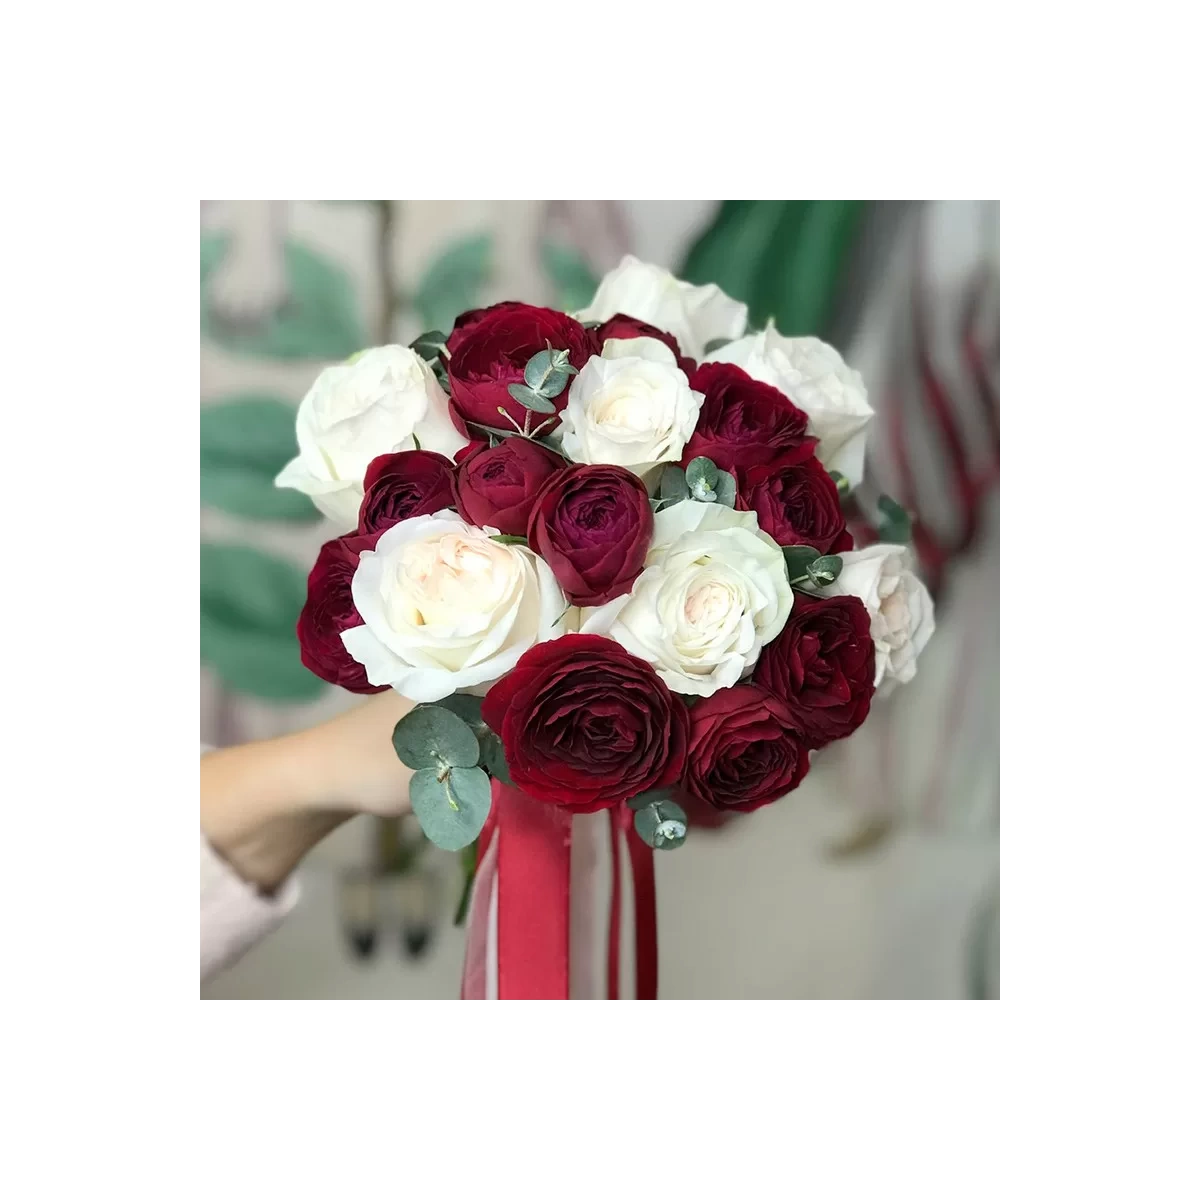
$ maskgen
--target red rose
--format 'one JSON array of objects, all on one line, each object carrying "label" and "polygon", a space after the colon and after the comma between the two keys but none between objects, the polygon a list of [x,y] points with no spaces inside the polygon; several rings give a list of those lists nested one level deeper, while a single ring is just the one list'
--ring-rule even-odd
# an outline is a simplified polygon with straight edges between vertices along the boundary
[{"label": "red rose", "polygon": [[[532,356],[546,348],[547,340],[555,350],[569,350],[569,362],[578,369],[599,349],[592,334],[570,316],[554,310],[515,302],[507,302],[462,314],[456,321],[447,343],[451,355],[448,367],[451,401],[451,414],[458,429],[470,436],[466,423],[507,430],[513,425],[497,411],[501,407],[523,428],[527,415],[535,425],[555,418],[531,412],[508,394],[509,384],[524,382],[524,367]],[[560,411],[566,402],[569,384],[553,402]]]},{"label": "red rose", "polygon": [[454,489],[456,508],[466,520],[477,526],[491,526],[506,534],[525,535],[535,496],[544,483],[566,464],[558,455],[526,438],[514,436],[491,448],[478,449],[462,461],[455,476]]},{"label": "red rose", "polygon": [[308,595],[296,626],[303,665],[325,681],[355,693],[364,694],[385,691],[386,687],[373,686],[368,682],[364,668],[349,655],[340,637],[341,631],[363,624],[351,597],[351,581],[358,566],[360,551],[374,549],[379,534],[351,534],[326,542],[320,551],[308,579]]},{"label": "red rose", "polygon": [[874,691],[875,649],[871,635],[869,614],[861,600],[852,596],[817,598],[797,593],[789,620],[779,635],[763,648],[753,676],[754,682],[778,696],[786,704],[812,750],[853,733],[866,718]]},{"label": "red rose", "polygon": [[816,439],[807,436],[808,416],[772,385],[752,379],[741,367],[728,363],[711,363],[700,366],[690,377],[691,386],[705,395],[694,434],[684,448],[684,462],[700,456],[709,458],[722,469],[728,471],[772,462],[785,452],[806,445],[815,446]]},{"label": "red rose", "polygon": [[809,755],[800,728],[782,700],[755,684],[738,684],[698,700],[689,711],[690,733],[682,785],[689,793],[722,810],[751,811],[777,799],[794,789],[809,771]]},{"label": "red rose", "polygon": [[653,512],[645,486],[636,475],[622,467],[606,465],[570,465],[549,480],[535,499],[528,526],[529,546],[547,561],[570,603],[593,608],[629,591],[642,569],[653,532]]},{"label": "red rose", "polygon": [[678,341],[673,335],[645,322],[622,313],[618,313],[604,322],[594,331],[598,345],[602,348],[605,341],[609,339],[618,339],[625,340],[646,337],[654,338],[663,342],[672,350],[680,367],[689,376],[696,368],[695,360],[683,356]]},{"label": "red rose", "polygon": [[814,454],[815,442],[793,449],[769,464],[737,471],[738,507],[758,514],[760,528],[782,545],[811,545],[824,554],[834,554],[853,548],[853,539],[848,531],[836,484]]},{"label": "red rose", "polygon": [[372,460],[364,476],[364,498],[360,507],[358,534],[379,533],[402,520],[414,516],[431,514],[454,505],[452,486],[454,464],[442,455],[430,451],[414,450],[381,455]]},{"label": "red rose", "polygon": [[473,439],[454,453],[454,463],[460,464],[473,454],[482,449],[486,449],[490,445],[489,441],[481,439]]},{"label": "red rose", "polygon": [[493,685],[483,702],[483,719],[502,739],[512,784],[534,798],[582,813],[611,807],[645,791],[674,783],[680,775],[687,738],[687,711],[679,697],[670,692],[648,663],[631,655],[613,640],[592,635],[568,634],[528,649],[511,673]]}]

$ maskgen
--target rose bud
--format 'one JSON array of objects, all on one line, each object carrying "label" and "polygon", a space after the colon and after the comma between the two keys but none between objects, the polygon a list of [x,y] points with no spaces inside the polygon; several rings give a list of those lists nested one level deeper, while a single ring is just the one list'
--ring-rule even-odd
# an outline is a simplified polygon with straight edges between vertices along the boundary
[{"label": "rose bud", "polygon": [[823,554],[837,554],[853,548],[853,539],[848,531],[836,483],[822,465],[809,444],[795,448],[769,464],[737,471],[738,508],[757,513],[760,528],[782,546],[803,544],[813,546]]},{"label": "rose bud", "polygon": [[535,500],[528,527],[529,546],[547,562],[571,604],[583,607],[597,607],[629,591],[643,567],[654,529],[653,511],[645,487],[637,476],[622,467],[603,465],[572,465],[561,471],[547,482]]},{"label": "rose bud", "polygon": [[800,729],[782,700],[754,684],[739,684],[700,699],[689,711],[690,733],[682,785],[685,790],[720,810],[748,812],[780,798],[797,787],[809,770],[809,755]]},{"label": "rose bud", "polygon": [[512,784],[535,799],[581,813],[612,807],[647,790],[672,785],[680,775],[687,738],[687,711],[679,697],[670,692],[651,666],[606,637],[569,634],[527,649],[512,671],[492,686],[483,703],[483,718],[502,740]]},{"label": "rose bud", "polygon": [[[599,347],[592,334],[573,318],[555,310],[515,302],[506,302],[462,314],[456,321],[448,340],[451,414],[460,430],[472,434],[467,424],[501,429],[524,428],[527,416],[532,428],[549,421],[547,432],[558,422],[551,415],[531,412],[508,393],[509,384],[524,384],[524,367],[534,355],[550,346],[556,350],[567,350],[571,365],[580,370]],[[552,402],[559,411],[566,403],[569,385]],[[511,420],[502,415],[499,409],[510,415]]]},{"label": "rose bud", "polygon": [[780,391],[769,384],[754,380],[739,367],[728,363],[714,363],[701,365],[691,376],[691,386],[705,396],[696,427],[683,453],[684,462],[703,455],[727,471],[770,463],[788,451],[801,447],[816,448],[815,440],[807,435],[807,416]]},{"label": "rose bud", "polygon": [[327,682],[361,695],[387,690],[369,683],[363,666],[354,660],[346,649],[341,638],[341,631],[363,624],[351,596],[351,582],[358,566],[361,551],[374,549],[378,534],[350,534],[324,543],[308,578],[308,597],[299,617],[297,628],[301,659],[305,667]]},{"label": "rose bud", "polygon": [[764,648],[754,673],[754,682],[783,700],[811,750],[853,733],[867,717],[874,689],[876,659],[869,612],[861,601],[854,596],[815,597],[797,593],[789,619],[780,634]]},{"label": "rose bud", "polygon": [[360,507],[358,532],[378,534],[401,520],[420,515],[426,515],[452,507],[454,502],[452,487],[454,464],[442,455],[422,450],[413,450],[381,455],[371,461],[364,478],[364,498]]},{"label": "rose bud", "polygon": [[454,478],[455,505],[460,515],[476,526],[489,526],[507,534],[525,536],[535,496],[549,478],[566,465],[561,457],[527,438],[514,436],[491,448],[484,446],[462,460]]}]

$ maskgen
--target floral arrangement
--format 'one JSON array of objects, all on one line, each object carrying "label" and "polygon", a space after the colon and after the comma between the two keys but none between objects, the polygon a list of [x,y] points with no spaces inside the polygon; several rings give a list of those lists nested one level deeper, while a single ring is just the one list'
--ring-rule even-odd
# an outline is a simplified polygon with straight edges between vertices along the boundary
[{"label": "floral arrangement", "polygon": [[[301,491],[347,532],[322,547],[297,629],[304,665],[323,679],[357,693],[393,688],[418,704],[395,728],[395,753],[414,770],[411,804],[429,839],[448,850],[469,848],[512,805],[565,817],[607,810],[649,848],[677,848],[688,833],[681,793],[724,812],[748,812],[787,796],[806,778],[812,753],[859,728],[874,701],[910,678],[933,628],[932,606],[903,542],[856,546],[844,513],[861,478],[870,409],[861,377],[821,340],[746,330],[747,309],[712,285],[696,288],[630,256],[603,279],[589,307],[573,315],[511,301],[463,313],[448,334],[429,332],[410,345],[372,348],[322,372],[297,412],[298,455],[276,482]],[[906,536],[902,509],[883,498],[887,527]]]}]

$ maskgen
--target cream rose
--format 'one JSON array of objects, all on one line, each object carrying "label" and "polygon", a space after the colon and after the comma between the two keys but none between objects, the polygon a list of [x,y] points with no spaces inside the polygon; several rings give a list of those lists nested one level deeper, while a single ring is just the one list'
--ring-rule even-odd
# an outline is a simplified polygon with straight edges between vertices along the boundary
[{"label": "cream rose", "polygon": [[490,538],[497,530],[469,526],[448,509],[435,514],[403,520],[382,533],[374,551],[363,551],[351,585],[353,601],[365,624],[342,632],[343,642],[351,656],[362,664],[372,685],[388,685],[415,702],[435,701],[465,688],[479,691],[511,669],[523,653],[535,643],[552,639],[573,628],[563,594],[547,564],[525,546],[500,544]]},{"label": "cream rose", "polygon": [[877,697],[883,698],[899,684],[908,682],[916,675],[916,661],[934,631],[933,604],[926,587],[911,570],[911,556],[907,547],[881,543],[859,550],[841,553],[842,569],[835,583],[819,590],[806,588],[815,595],[825,596],[841,594],[857,596],[867,608],[871,619],[870,627],[876,653],[875,685]]},{"label": "cream rose", "polygon": [[277,475],[276,486],[293,488],[309,495],[317,507],[345,530],[354,529],[363,497],[363,478],[370,462],[380,454],[414,448],[414,434],[422,448],[451,456],[468,442],[450,424],[447,398],[427,364],[413,350],[396,344],[370,349],[350,361],[323,369],[298,408],[296,427],[299,454]]},{"label": "cream rose", "polygon": [[663,268],[642,262],[632,255],[626,255],[618,266],[604,275],[589,306],[575,316],[582,321],[604,321],[619,313],[647,322],[676,337],[685,356],[699,358],[710,341],[721,338],[732,339],[741,337],[746,327],[748,306],[729,297],[715,284],[695,286],[679,280]]},{"label": "cream rose", "polygon": [[738,682],[751,671],[763,646],[779,634],[790,612],[793,598],[780,546],[759,529],[756,515],[713,503],[685,500],[658,513],[646,565],[630,593],[586,614],[580,632],[610,635],[630,652],[650,662],[673,692],[706,696]]},{"label": "cream rose", "polygon": [[809,431],[818,438],[817,456],[827,469],[840,471],[854,487],[861,483],[868,425],[873,413],[867,401],[867,393],[861,374],[847,366],[836,349],[814,337],[782,337],[771,324],[766,330],[737,340],[709,354],[704,361],[734,363],[752,377],[778,388],[809,416]]},{"label": "cream rose", "polygon": [[606,340],[602,355],[590,358],[571,384],[561,422],[563,452],[576,463],[620,465],[644,477],[663,464],[680,460],[686,442],[695,430],[703,395],[691,389],[686,375],[678,367],[671,349],[656,339]]}]

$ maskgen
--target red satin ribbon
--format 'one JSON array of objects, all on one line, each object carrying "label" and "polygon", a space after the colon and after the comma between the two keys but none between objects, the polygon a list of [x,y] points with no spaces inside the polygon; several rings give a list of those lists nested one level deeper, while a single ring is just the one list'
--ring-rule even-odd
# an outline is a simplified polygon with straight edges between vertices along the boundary
[{"label": "red satin ribbon", "polygon": [[499,833],[498,862],[498,991],[500,999],[569,999],[569,961],[571,816],[559,807],[533,800],[518,790],[493,780],[493,806]]},{"label": "red satin ribbon", "polygon": [[[571,816],[562,809],[532,799],[516,789],[493,780],[493,807],[479,841],[477,861],[482,864],[494,835],[499,834],[497,869],[497,930],[498,994],[500,999],[568,999],[570,995],[570,894]],[[620,946],[622,903],[621,841],[625,841],[630,859],[635,922],[636,998],[657,999],[657,930],[653,850],[635,834],[632,811],[623,805],[610,809],[610,838],[613,882],[610,909],[608,953],[608,997],[620,998]],[[476,891],[471,906],[488,905],[488,897]]]},{"label": "red satin ribbon", "polygon": [[635,926],[636,999],[657,999],[657,945],[656,902],[653,851],[636,833],[633,826],[633,813],[626,805],[610,809],[610,840],[612,855],[612,883],[608,951],[608,995],[610,1000],[620,999],[620,952],[622,869],[621,841],[625,840],[630,858]]}]

